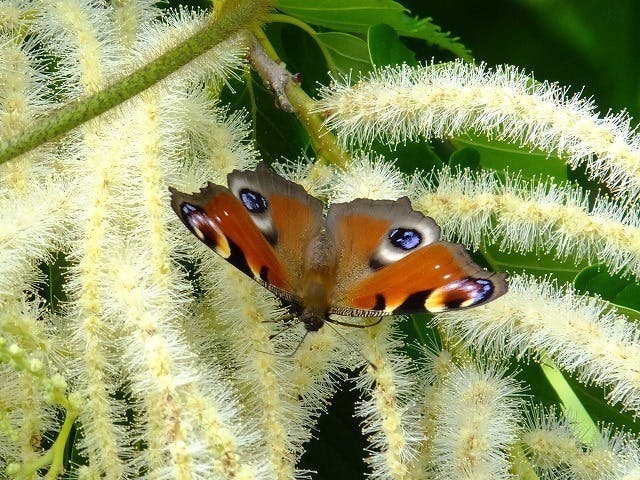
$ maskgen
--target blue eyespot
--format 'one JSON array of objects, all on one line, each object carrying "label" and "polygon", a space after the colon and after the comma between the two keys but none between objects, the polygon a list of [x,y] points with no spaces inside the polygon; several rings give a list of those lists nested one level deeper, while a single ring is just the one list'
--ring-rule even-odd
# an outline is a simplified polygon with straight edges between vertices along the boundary
[{"label": "blue eyespot", "polygon": [[414,229],[396,228],[389,233],[388,237],[391,242],[395,247],[405,250],[410,250],[415,248],[421,243],[422,239],[420,234]]},{"label": "blue eyespot", "polygon": [[481,293],[479,294],[483,297],[490,295],[493,291],[493,285],[491,281],[486,279],[475,279],[475,282],[478,287],[478,289]]},{"label": "blue eyespot", "polygon": [[264,213],[268,207],[268,203],[265,197],[259,193],[245,188],[245,189],[240,190],[239,195],[241,201],[248,211],[252,213]]},{"label": "blue eyespot", "polygon": [[182,213],[185,217],[189,216],[189,215],[194,212],[198,210],[197,209],[194,205],[188,203],[185,203],[181,204],[180,209]]}]

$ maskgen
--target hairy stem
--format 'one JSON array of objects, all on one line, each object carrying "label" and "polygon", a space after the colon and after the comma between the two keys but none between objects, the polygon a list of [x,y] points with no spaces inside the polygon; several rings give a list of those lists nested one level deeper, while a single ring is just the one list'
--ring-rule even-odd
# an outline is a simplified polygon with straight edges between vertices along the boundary
[{"label": "hairy stem", "polygon": [[0,164],[31,150],[48,141],[64,134],[79,125],[126,101],[158,82],[240,30],[248,27],[269,4],[267,0],[239,0],[234,3],[235,8],[231,8],[226,5],[220,11],[208,24],[189,39],[163,54],[153,61],[88,97],[68,104],[53,112],[33,126],[12,138],[0,142]]},{"label": "hairy stem", "polygon": [[276,94],[279,104],[284,110],[293,112],[301,122],[309,134],[313,147],[319,159],[343,167],[349,163],[350,157],[338,144],[335,136],[324,127],[322,118],[318,113],[312,113],[315,103],[304,91],[291,73],[287,71],[264,33],[258,29],[254,29],[253,33],[255,37],[251,42],[250,58],[253,65],[260,75],[267,87],[271,89]]}]

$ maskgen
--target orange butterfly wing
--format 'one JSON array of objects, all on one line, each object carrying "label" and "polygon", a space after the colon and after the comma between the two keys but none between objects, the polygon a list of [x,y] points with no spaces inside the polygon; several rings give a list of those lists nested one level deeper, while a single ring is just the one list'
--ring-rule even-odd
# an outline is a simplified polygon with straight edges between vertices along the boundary
[{"label": "orange butterfly wing", "polygon": [[279,260],[288,274],[295,292],[299,290],[307,263],[307,249],[318,235],[324,223],[322,202],[308,194],[301,185],[289,181],[278,175],[261,162],[254,171],[234,171],[228,175],[229,188],[238,199],[250,192],[265,197],[269,208],[263,213],[249,213],[258,227],[273,246]]},{"label": "orange butterfly wing", "polygon": [[300,302],[298,292],[305,266],[305,248],[318,233],[322,225],[322,203],[306,193],[302,187],[281,177],[270,170],[264,163],[260,163],[255,171],[234,171],[228,175],[229,188],[212,184],[191,195],[183,193],[171,188],[173,209],[187,227],[202,241],[233,265],[275,293],[289,301]]},{"label": "orange butterfly wing", "polygon": [[257,280],[265,282],[285,291],[292,291],[293,287],[289,275],[279,261],[275,251],[250,217],[242,203],[225,187],[211,184],[192,195],[181,193],[171,187],[173,209],[187,227],[204,243],[226,260],[247,275]]},{"label": "orange butterfly wing", "polygon": [[336,258],[336,284],[331,312],[344,315],[379,316],[395,313],[436,312],[451,309],[464,308],[485,303],[503,294],[506,290],[506,283],[500,275],[487,272],[474,263],[461,245],[439,241],[440,230],[433,220],[412,209],[408,198],[404,197],[395,201],[357,199],[348,203],[331,205],[326,223],[333,241]]},{"label": "orange butterfly wing", "polygon": [[418,249],[414,252],[398,261],[384,267],[359,282],[346,291],[343,300],[344,304],[357,309],[380,311],[386,314],[397,313],[438,312],[475,306],[496,298],[506,292],[506,285],[503,278],[497,274],[486,272],[474,263],[461,245],[442,242],[436,242]]}]

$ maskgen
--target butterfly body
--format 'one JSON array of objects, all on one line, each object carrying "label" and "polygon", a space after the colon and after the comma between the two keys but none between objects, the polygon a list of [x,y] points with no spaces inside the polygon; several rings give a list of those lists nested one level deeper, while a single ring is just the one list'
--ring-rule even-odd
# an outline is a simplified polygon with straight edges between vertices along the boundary
[{"label": "butterfly body", "polygon": [[297,297],[300,299],[298,305],[302,308],[299,317],[309,331],[317,331],[324,323],[328,318],[331,305],[332,288],[331,275],[331,268],[327,265],[317,265],[306,271],[296,292]]},{"label": "butterfly body", "polygon": [[309,331],[316,331],[334,315],[378,317],[399,313],[434,312],[476,306],[497,298],[507,290],[503,276],[485,271],[474,263],[461,245],[440,241],[440,229],[432,219],[412,209],[407,196],[394,201],[362,199],[330,205],[325,218],[321,201],[307,194],[302,187],[279,176],[262,163],[253,171],[234,171],[228,175],[229,188],[211,183],[195,194],[186,194],[171,188],[173,209],[187,227],[202,241],[233,265],[293,306],[294,311]]}]

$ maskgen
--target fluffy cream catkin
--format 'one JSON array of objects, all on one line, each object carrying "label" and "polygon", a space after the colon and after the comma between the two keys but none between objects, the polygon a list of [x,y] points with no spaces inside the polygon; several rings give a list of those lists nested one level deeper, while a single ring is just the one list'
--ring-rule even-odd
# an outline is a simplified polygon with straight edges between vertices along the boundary
[{"label": "fluffy cream catkin", "polygon": [[[81,447],[91,463],[107,478],[119,478],[131,468],[125,458],[131,442],[127,431],[122,425],[125,412],[121,402],[112,395],[118,388],[118,382],[113,369],[115,352],[105,340],[113,336],[113,326],[104,320],[104,291],[100,288],[108,272],[103,261],[112,256],[117,245],[107,239],[107,233],[114,227],[110,204],[116,200],[114,187],[117,182],[117,172],[127,151],[119,138],[117,128],[108,129],[110,114],[86,124],[68,138],[71,146],[64,160],[65,174],[73,178],[75,202],[70,213],[71,233],[69,240],[70,257],[74,265],[68,287],[70,300],[68,321],[73,321],[72,354],[79,359],[74,368],[74,385],[87,400],[79,416],[85,433]],[[105,10],[85,1],[65,0],[59,2],[43,1],[39,25],[50,42],[55,53],[60,55],[61,68],[67,69],[69,76],[62,88],[69,97],[91,94],[106,86],[109,74],[118,62],[114,60],[117,47],[112,41],[113,26]]]},{"label": "fluffy cream catkin", "polygon": [[535,82],[533,78],[515,67],[509,66],[488,67],[484,64],[474,65],[460,61],[419,67],[401,66],[380,69],[352,86],[349,79],[337,80],[323,89],[316,110],[328,114],[326,124],[337,131],[344,142],[368,145],[376,138],[394,145],[419,138],[446,138],[471,133],[516,143],[527,149],[538,149],[565,159],[573,167],[585,164],[590,175],[603,181],[622,196],[627,195],[635,199],[640,193],[640,139],[630,125],[630,119],[625,113],[600,117],[592,102],[577,95],[569,96],[564,88],[547,82]]},{"label": "fluffy cream catkin", "polygon": [[593,444],[584,444],[575,434],[569,419],[558,415],[553,409],[548,411],[540,407],[534,407],[526,417],[525,425],[521,435],[521,441],[528,458],[538,474],[546,478],[570,478],[578,480],[587,480],[595,478],[609,478],[623,480],[630,480],[640,475],[640,443],[637,437],[628,433],[611,431],[605,428],[601,433],[601,438]]},{"label": "fluffy cream catkin", "polygon": [[214,302],[213,306],[219,326],[224,328],[235,367],[233,377],[237,389],[245,394],[244,400],[246,421],[258,426],[262,436],[263,450],[270,467],[270,478],[282,480],[293,478],[296,474],[295,466],[296,450],[293,440],[303,435],[300,423],[303,413],[301,405],[287,393],[292,390],[290,376],[291,364],[279,356],[293,350],[296,345],[296,338],[291,331],[279,335],[277,339],[283,353],[277,353],[269,336],[276,332],[273,322],[279,315],[266,291],[230,266],[222,265],[217,268],[209,266],[207,274],[211,280],[211,288],[205,288],[206,296]]},{"label": "fluffy cream catkin", "polygon": [[436,322],[451,334],[489,354],[502,356],[509,355],[541,357],[548,356],[560,368],[576,373],[579,379],[608,387],[607,399],[612,405],[621,402],[623,406],[636,414],[640,411],[640,377],[637,372],[640,361],[640,332],[636,325],[610,308],[607,303],[599,299],[577,294],[568,286],[560,288],[552,282],[522,275],[515,275],[509,278],[509,291],[504,297],[481,307],[462,312],[452,312],[436,315]]},{"label": "fluffy cream catkin", "polygon": [[590,207],[587,193],[572,184],[537,179],[523,180],[517,175],[508,175],[504,181],[492,172],[453,171],[447,168],[418,181],[422,185],[413,196],[415,208],[434,218],[443,229],[443,236],[477,248],[486,240],[500,244],[500,248],[505,251],[553,253],[560,258],[572,257],[574,261],[595,260],[604,263],[614,272],[623,271],[640,277],[640,215],[626,204],[598,194]]},{"label": "fluffy cream catkin", "polygon": [[50,377],[52,370],[52,333],[49,321],[42,309],[31,303],[18,299],[5,299],[0,304],[0,375],[3,379],[0,388],[0,396],[3,406],[0,415],[0,464],[3,468],[10,462],[27,465],[39,459],[41,446],[39,440],[46,432],[56,429],[56,411],[48,405],[52,402],[47,397],[44,384]]},{"label": "fluffy cream catkin", "polygon": [[479,367],[468,365],[453,369],[442,383],[434,388],[439,390],[437,396],[432,392],[424,397],[436,403],[424,406],[433,423],[427,452],[432,461],[433,474],[436,479],[510,479],[510,461],[508,449],[517,438],[517,430],[521,405],[518,397],[520,390],[516,382],[501,370],[494,367]]},{"label": "fluffy cream catkin", "polygon": [[366,359],[366,363],[360,362],[362,370],[356,381],[357,388],[371,392],[370,397],[357,405],[357,414],[363,418],[363,433],[369,437],[370,453],[367,460],[372,470],[371,477],[377,479],[402,480],[410,478],[411,465],[415,460],[419,444],[423,437],[419,429],[419,414],[414,403],[410,401],[416,379],[414,370],[411,360],[399,351],[403,344],[394,327],[392,319],[388,318],[377,325],[362,329],[357,336],[353,335],[358,341],[357,346],[361,348],[361,355]]}]

